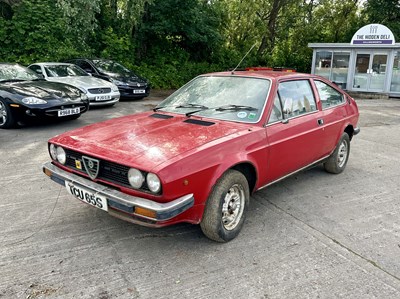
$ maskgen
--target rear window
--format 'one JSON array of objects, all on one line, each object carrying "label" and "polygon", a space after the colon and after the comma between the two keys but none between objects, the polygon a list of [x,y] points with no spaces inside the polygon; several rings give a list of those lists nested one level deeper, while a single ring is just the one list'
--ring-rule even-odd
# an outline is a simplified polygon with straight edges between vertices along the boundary
[{"label": "rear window", "polygon": [[344,96],[338,91],[327,84],[321,81],[315,80],[315,84],[317,88],[322,105],[322,109],[327,109],[341,104],[344,103]]}]

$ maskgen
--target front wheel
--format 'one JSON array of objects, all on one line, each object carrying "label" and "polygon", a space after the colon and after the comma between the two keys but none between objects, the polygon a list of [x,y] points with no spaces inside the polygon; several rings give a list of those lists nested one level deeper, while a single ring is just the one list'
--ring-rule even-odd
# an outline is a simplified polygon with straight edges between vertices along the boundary
[{"label": "front wheel", "polygon": [[3,99],[0,99],[0,128],[5,128],[3,129],[11,128],[15,126],[15,120],[10,108],[7,104]]},{"label": "front wheel", "polygon": [[347,163],[350,151],[350,141],[349,136],[347,133],[343,133],[335,150],[324,164],[324,167],[326,171],[330,173],[337,174],[341,173],[345,168]]},{"label": "front wheel", "polygon": [[209,238],[218,242],[226,242],[235,238],[239,233],[244,223],[245,215],[249,202],[250,195],[248,182],[246,178],[241,172],[234,170],[227,170],[217,182],[209,196],[200,226],[204,234]]}]

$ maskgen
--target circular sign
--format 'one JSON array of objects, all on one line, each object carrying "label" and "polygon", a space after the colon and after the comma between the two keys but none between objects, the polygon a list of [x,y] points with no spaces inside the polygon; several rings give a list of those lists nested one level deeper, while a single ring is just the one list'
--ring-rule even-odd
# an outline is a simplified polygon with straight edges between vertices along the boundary
[{"label": "circular sign", "polygon": [[242,111],[238,113],[237,112],[237,117],[240,118],[246,118],[247,117],[247,113],[243,111]]},{"label": "circular sign", "polygon": [[369,24],[359,29],[354,35],[351,41],[351,44],[356,45],[383,45],[381,44],[391,45],[395,44],[395,39],[393,34],[390,29],[383,25],[377,24]]}]

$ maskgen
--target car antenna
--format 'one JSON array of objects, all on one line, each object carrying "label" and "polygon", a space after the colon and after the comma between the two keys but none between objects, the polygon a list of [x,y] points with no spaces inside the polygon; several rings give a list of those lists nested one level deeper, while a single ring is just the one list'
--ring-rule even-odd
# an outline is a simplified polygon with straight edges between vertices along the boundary
[{"label": "car antenna", "polygon": [[238,64],[231,72],[232,76],[236,70],[247,56],[252,50],[256,45],[256,43],[254,43],[252,47],[250,49],[243,57]]}]

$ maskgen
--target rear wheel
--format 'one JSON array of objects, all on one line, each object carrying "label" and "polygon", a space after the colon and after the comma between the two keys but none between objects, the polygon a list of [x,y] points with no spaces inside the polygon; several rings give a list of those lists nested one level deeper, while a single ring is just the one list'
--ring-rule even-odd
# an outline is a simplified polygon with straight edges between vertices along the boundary
[{"label": "rear wheel", "polygon": [[204,234],[209,238],[218,242],[226,242],[235,238],[239,233],[244,223],[245,215],[248,205],[250,196],[248,182],[246,178],[241,172],[234,170],[228,170],[218,181],[214,187],[208,199],[200,226]]},{"label": "rear wheel", "polygon": [[347,163],[350,151],[350,141],[349,136],[347,133],[343,133],[335,150],[332,154],[324,164],[324,167],[326,171],[330,173],[337,174],[341,173],[345,168]]},{"label": "rear wheel", "polygon": [[3,99],[0,99],[0,128],[5,128],[3,129],[12,128],[14,125],[15,127],[15,120],[10,108],[7,104]]}]

